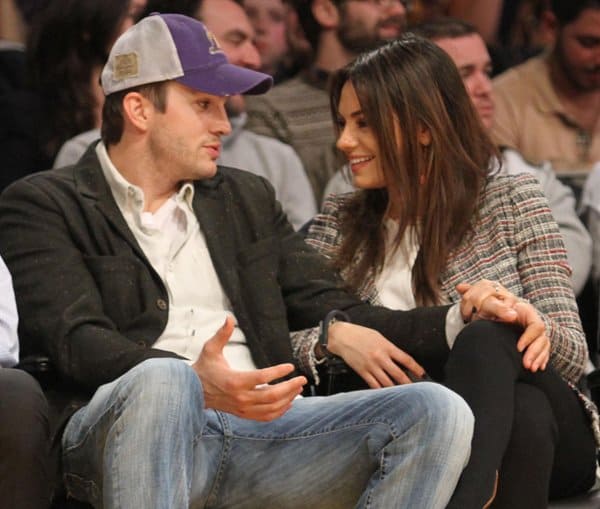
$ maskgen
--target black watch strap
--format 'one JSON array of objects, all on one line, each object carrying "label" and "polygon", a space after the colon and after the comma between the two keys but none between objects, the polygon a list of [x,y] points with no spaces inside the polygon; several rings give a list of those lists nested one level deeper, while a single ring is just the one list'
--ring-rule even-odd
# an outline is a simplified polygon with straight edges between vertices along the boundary
[{"label": "black watch strap", "polygon": [[334,323],[338,321],[351,322],[351,319],[346,312],[339,310],[333,310],[327,313],[327,314],[320,324],[319,343],[327,359],[338,358],[327,349],[328,343],[329,327]]}]

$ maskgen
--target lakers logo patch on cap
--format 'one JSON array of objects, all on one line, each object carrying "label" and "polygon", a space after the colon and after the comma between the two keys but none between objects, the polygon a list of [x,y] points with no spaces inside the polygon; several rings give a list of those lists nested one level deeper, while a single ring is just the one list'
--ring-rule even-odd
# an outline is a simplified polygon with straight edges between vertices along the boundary
[{"label": "lakers logo patch on cap", "polygon": [[114,70],[113,75],[115,80],[122,80],[139,76],[138,54],[134,52],[131,53],[116,55],[114,62]]},{"label": "lakers logo patch on cap", "polygon": [[209,51],[210,54],[220,53],[224,52],[223,51],[220,46],[217,39],[214,34],[205,28],[205,32],[208,40],[210,42]]}]

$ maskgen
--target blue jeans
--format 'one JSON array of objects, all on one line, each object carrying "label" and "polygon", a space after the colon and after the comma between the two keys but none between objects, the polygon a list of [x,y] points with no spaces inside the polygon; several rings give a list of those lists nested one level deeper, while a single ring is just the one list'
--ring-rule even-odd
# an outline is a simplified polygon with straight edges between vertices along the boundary
[{"label": "blue jeans", "polygon": [[71,495],[99,507],[114,508],[258,508],[262,509],[325,508],[445,508],[469,456],[473,419],[470,410],[460,397],[438,384],[423,383],[378,390],[359,391],[331,396],[298,399],[283,417],[267,423],[248,420],[205,408],[201,384],[195,372],[184,362],[174,359],[153,359],[141,363],[113,382],[100,387],[87,405],[72,416],[63,435],[63,464],[67,489]]}]

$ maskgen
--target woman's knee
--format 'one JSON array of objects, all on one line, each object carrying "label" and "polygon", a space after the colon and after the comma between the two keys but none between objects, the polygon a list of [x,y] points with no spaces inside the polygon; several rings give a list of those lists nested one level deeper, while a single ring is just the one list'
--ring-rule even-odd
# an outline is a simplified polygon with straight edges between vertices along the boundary
[{"label": "woman's knee", "polygon": [[457,337],[450,354],[450,359],[460,357],[461,362],[480,362],[497,363],[504,359],[509,359],[511,363],[520,365],[521,354],[517,350],[516,345],[521,333],[519,329],[511,325],[487,320],[478,320],[465,327]]}]

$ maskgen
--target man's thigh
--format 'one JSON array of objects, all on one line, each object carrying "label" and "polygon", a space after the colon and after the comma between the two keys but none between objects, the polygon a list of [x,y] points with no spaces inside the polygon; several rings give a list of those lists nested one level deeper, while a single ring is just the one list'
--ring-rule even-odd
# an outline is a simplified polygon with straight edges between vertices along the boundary
[{"label": "man's thigh", "polygon": [[[275,421],[264,423],[242,419],[217,412],[207,412],[207,422],[202,439],[197,443],[196,468],[201,471],[208,461],[218,463],[218,470],[213,487],[195,486],[192,498],[198,507],[272,508],[290,509],[311,507],[346,508],[355,506],[373,475],[381,465],[383,448],[393,440],[401,436],[423,417],[423,405],[415,404],[415,398],[435,399],[436,389],[430,384],[415,384],[391,389],[357,391],[326,397],[314,397],[298,399],[287,413]],[[431,415],[435,415],[435,404],[432,400]]]}]

